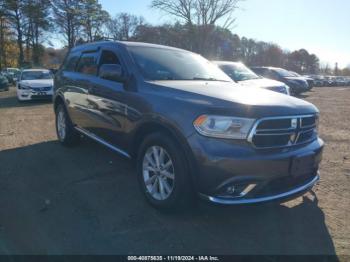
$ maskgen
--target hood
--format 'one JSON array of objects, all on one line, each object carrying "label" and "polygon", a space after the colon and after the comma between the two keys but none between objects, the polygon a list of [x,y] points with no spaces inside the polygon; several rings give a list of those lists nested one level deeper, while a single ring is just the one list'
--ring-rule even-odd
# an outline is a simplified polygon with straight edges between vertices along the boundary
[{"label": "hood", "polygon": [[20,84],[31,87],[36,88],[44,87],[53,86],[53,79],[39,79],[35,80],[23,80],[18,83]]},{"label": "hood", "polygon": [[317,108],[313,105],[303,100],[268,90],[255,87],[247,88],[233,82],[203,81],[151,81],[153,82],[148,82],[154,86],[167,88],[167,95],[179,100],[193,102],[215,108],[229,109],[228,108],[239,110],[243,114],[249,113],[252,116],[274,116],[300,114],[308,114],[318,112]]},{"label": "hood", "polygon": [[285,86],[285,84],[281,82],[265,78],[258,78],[260,79],[255,79],[243,81],[238,82],[240,85],[248,87],[257,87],[269,89],[269,88]]}]

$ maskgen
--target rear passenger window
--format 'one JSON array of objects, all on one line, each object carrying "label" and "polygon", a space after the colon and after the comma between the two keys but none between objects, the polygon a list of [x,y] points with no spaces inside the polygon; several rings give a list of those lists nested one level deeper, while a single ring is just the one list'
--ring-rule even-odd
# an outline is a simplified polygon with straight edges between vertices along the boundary
[{"label": "rear passenger window", "polygon": [[74,72],[75,70],[76,65],[79,59],[79,54],[75,53],[76,54],[70,54],[67,58],[63,66],[63,70],[66,71]]},{"label": "rear passenger window", "polygon": [[91,52],[87,53],[84,53],[82,54],[78,63],[76,71],[79,72],[83,74],[92,75],[96,75],[98,66],[97,63],[98,57],[98,53],[96,52]]}]

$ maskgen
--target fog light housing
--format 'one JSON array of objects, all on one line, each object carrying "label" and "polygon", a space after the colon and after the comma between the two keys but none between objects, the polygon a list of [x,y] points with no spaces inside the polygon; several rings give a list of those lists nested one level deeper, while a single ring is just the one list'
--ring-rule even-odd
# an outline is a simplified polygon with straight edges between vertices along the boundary
[{"label": "fog light housing", "polygon": [[245,196],[253,190],[258,185],[254,183],[249,183],[251,184],[245,184],[233,185],[231,184],[227,186],[223,189],[221,194],[219,194],[219,197],[228,198],[240,198]]},{"label": "fog light housing", "polygon": [[227,186],[226,192],[229,194],[234,194],[235,192],[235,187],[233,186],[229,186],[228,188]]}]

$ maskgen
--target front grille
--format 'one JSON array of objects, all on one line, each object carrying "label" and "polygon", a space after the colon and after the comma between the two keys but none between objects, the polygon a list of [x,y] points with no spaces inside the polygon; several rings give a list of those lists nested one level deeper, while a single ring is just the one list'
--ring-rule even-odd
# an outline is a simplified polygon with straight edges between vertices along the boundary
[{"label": "front grille", "polygon": [[48,87],[34,87],[30,88],[34,91],[38,91],[36,92],[41,91],[49,91],[53,88],[50,86],[46,86]]},{"label": "front grille", "polygon": [[32,94],[31,99],[46,100],[52,99],[52,95],[33,95]]},{"label": "front grille", "polygon": [[269,118],[265,118],[257,121],[250,133],[248,140],[257,148],[265,149],[272,148],[278,148],[292,146],[310,142],[314,140],[317,136],[317,115],[307,115],[303,116],[277,117]]}]

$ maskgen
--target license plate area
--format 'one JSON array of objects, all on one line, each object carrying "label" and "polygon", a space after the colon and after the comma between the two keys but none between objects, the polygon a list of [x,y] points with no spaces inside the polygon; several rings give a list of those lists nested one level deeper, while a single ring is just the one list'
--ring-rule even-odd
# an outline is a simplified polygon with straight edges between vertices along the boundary
[{"label": "license plate area", "polygon": [[315,155],[315,153],[310,153],[306,155],[300,155],[293,158],[292,159],[291,163],[290,174],[295,177],[307,174],[314,172],[317,165]]},{"label": "license plate area", "polygon": [[45,96],[46,94],[46,92],[35,92],[34,95],[41,96]]}]

